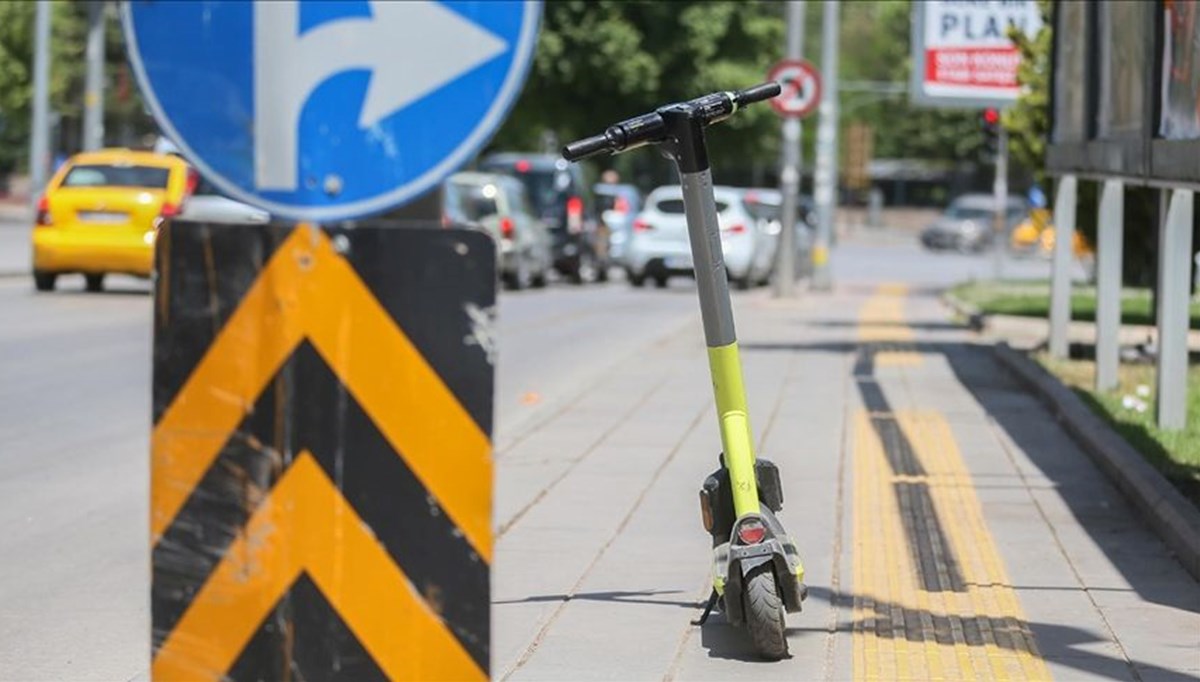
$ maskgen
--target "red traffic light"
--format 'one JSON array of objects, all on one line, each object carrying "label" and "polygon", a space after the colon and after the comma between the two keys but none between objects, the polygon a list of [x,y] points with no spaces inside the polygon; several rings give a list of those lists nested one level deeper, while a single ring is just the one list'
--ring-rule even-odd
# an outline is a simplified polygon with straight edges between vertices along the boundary
[{"label": "red traffic light", "polygon": [[1000,114],[997,108],[988,108],[983,111],[983,118],[984,122],[990,125],[995,125],[999,123],[1000,119]]}]

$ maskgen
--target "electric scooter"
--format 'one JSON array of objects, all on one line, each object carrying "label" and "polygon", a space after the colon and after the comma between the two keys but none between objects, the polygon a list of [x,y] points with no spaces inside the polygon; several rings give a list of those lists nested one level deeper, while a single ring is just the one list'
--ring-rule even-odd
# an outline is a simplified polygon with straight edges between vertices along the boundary
[{"label": "electric scooter", "polygon": [[807,591],[803,582],[804,570],[795,545],[775,516],[784,502],[778,469],[771,461],[755,457],[733,317],[704,129],[733,115],[740,107],[780,95],[780,84],[772,82],[735,92],[721,92],[670,105],[610,126],[604,133],[567,144],[561,153],[568,162],[603,154],[614,154],[649,145],[656,145],[664,155],[674,161],[680,173],[686,218],[723,446],[719,469],[704,480],[700,493],[702,520],[714,542],[713,592],[698,624],[703,624],[717,603],[731,625],[746,625],[755,648],[763,658],[777,660],[788,655],[784,613],[799,611]]}]

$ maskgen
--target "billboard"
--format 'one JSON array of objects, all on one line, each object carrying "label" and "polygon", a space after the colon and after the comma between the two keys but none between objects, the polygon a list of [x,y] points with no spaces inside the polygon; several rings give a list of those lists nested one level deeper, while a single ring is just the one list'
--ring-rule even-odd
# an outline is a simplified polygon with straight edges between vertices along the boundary
[{"label": "billboard", "polygon": [[1164,2],[1162,60],[1162,98],[1159,134],[1163,139],[1180,140],[1200,138],[1200,4],[1193,2],[1169,2]]},{"label": "billboard", "polygon": [[1016,76],[1021,56],[1007,36],[1011,26],[1028,35],[1034,35],[1043,25],[1036,0],[929,0],[913,3],[912,45],[913,49],[913,67],[909,98],[915,103],[934,106],[961,107],[1002,107],[1015,101],[1019,91]]}]

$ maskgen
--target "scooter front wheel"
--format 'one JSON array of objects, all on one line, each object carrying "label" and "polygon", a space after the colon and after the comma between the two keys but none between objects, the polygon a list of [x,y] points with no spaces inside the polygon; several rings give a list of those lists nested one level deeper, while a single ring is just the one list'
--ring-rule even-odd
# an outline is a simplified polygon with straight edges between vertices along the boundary
[{"label": "scooter front wheel", "polygon": [[771,564],[767,563],[756,567],[749,572],[744,581],[743,612],[754,646],[759,655],[768,660],[778,660],[788,656],[788,647],[785,632],[785,609],[779,594]]}]

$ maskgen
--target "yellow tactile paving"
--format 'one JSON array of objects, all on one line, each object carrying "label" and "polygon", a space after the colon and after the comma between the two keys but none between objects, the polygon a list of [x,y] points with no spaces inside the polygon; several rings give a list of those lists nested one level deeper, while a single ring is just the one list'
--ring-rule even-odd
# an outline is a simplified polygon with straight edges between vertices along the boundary
[{"label": "yellow tactile paving", "polygon": [[910,348],[913,338],[912,329],[904,324],[904,299],[908,289],[903,285],[883,285],[877,290],[877,294],[868,299],[859,313],[858,339],[861,343],[870,344],[875,348],[874,358],[876,366],[908,366],[920,364],[921,356]]},{"label": "yellow tactile paving", "polygon": [[[981,506],[948,424],[938,412],[904,411],[893,414],[858,412],[854,424],[854,522],[853,526],[854,642],[854,677],[861,680],[1045,680],[1050,678],[984,519]],[[896,448],[908,448],[923,474],[895,473]],[[931,554],[922,558],[921,544],[931,545]]]},{"label": "yellow tactile paving", "polygon": [[[949,425],[938,411],[891,409],[877,397],[869,409],[856,412],[853,425],[854,480],[853,505],[853,673],[856,680],[878,681],[925,680],[1046,680],[1050,678],[984,518],[982,507]],[[867,365],[873,368],[886,364],[910,367],[921,363],[919,353],[899,351],[900,361],[880,363],[889,346],[912,340],[912,331],[903,322],[904,288],[887,286],[863,306],[859,340],[875,360]],[[874,376],[858,376],[860,390],[875,382]]]}]

